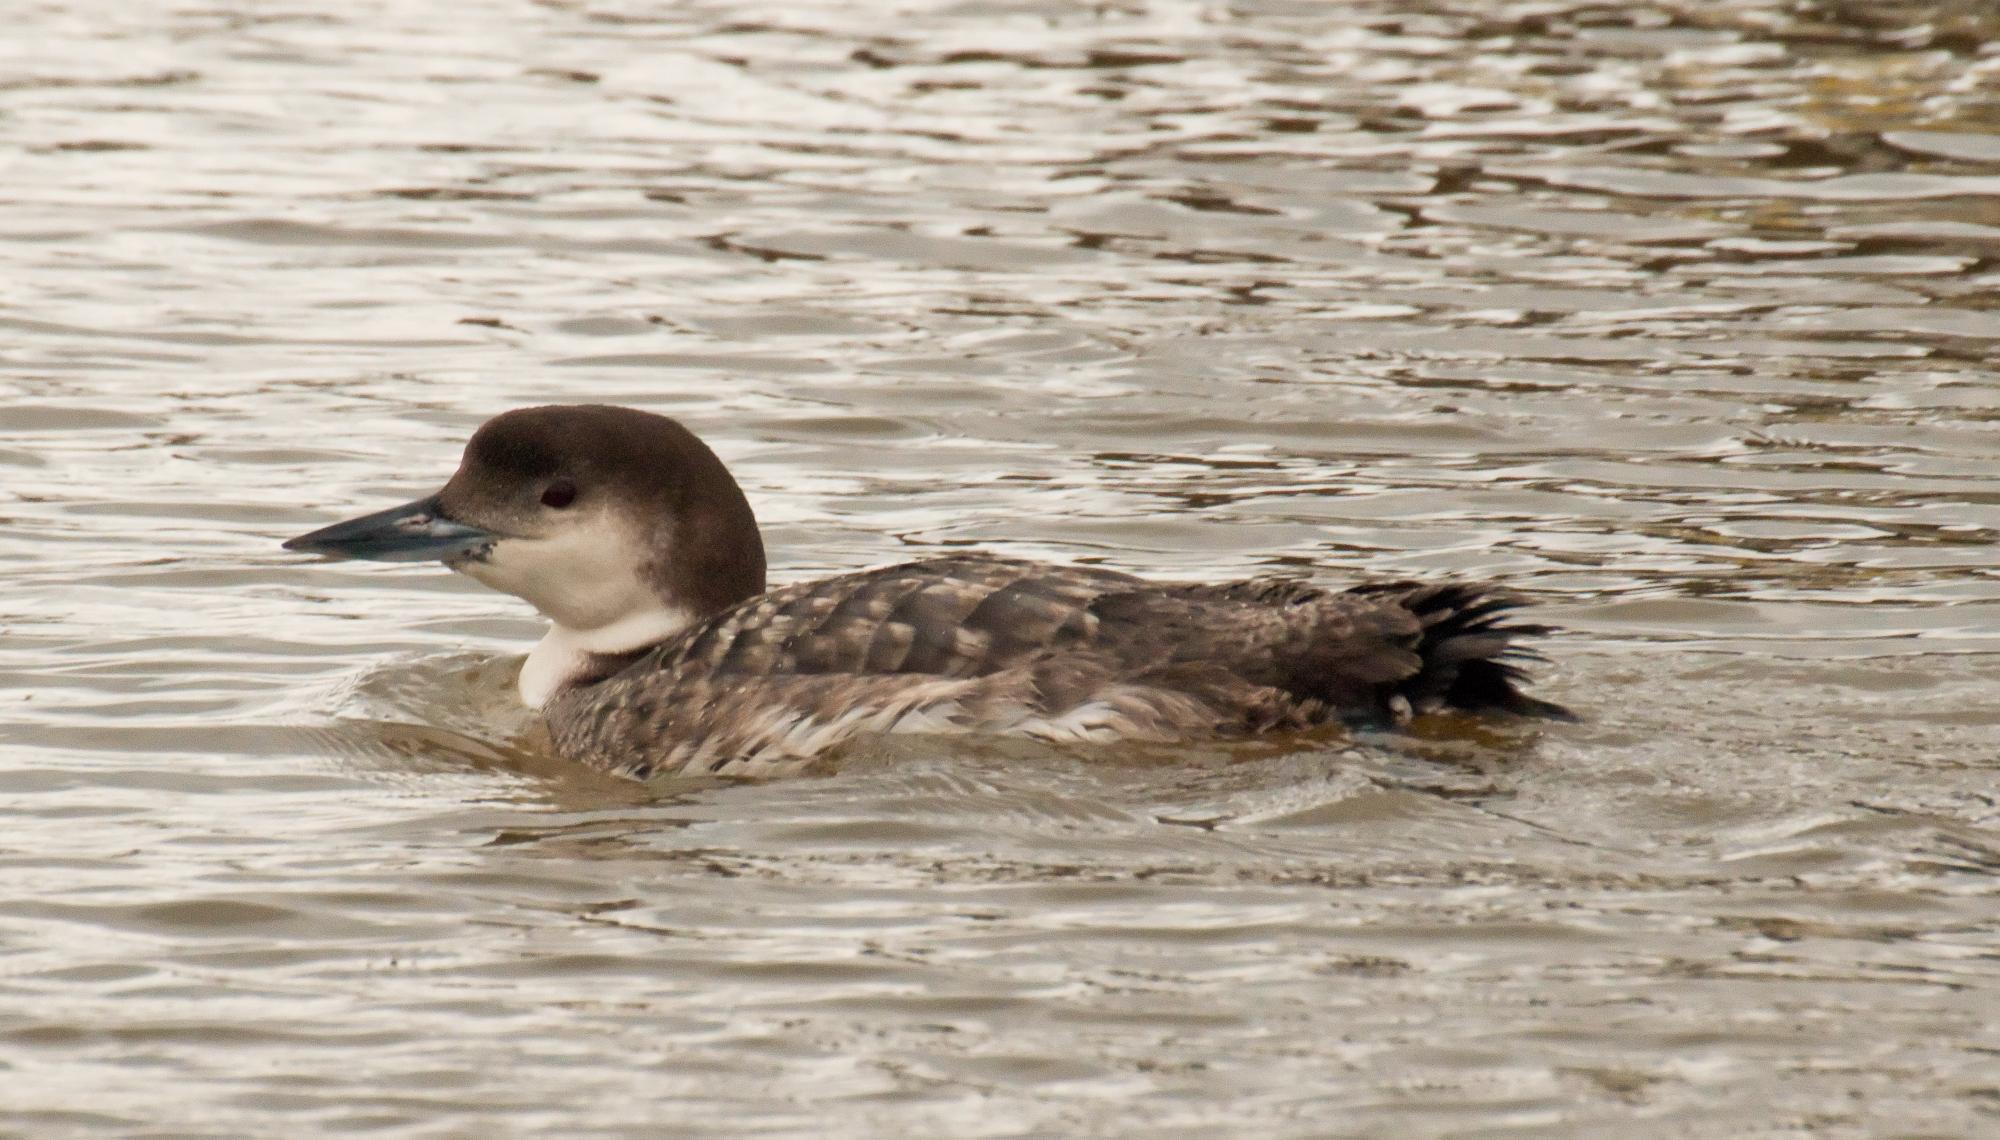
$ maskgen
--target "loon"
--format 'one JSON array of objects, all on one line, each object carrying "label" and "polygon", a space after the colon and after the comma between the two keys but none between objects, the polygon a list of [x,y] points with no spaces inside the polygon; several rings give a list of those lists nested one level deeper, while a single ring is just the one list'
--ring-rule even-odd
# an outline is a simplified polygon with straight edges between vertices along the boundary
[{"label": "loon", "polygon": [[469,440],[457,471],[435,495],[291,538],[284,548],[338,558],[442,562],[452,570],[530,603],[553,623],[520,668],[519,696],[541,712],[565,758],[634,779],[683,774],[774,776],[796,773],[838,744],[872,733],[1010,734],[1054,742],[1217,740],[1308,729],[1325,724],[1404,724],[1416,715],[1454,709],[1570,720],[1567,709],[1525,694],[1519,661],[1541,657],[1519,644],[1551,628],[1511,620],[1521,600],[1486,583],[1378,583],[1331,589],[1276,577],[1218,583],[1158,582],[1114,571],[980,554],[951,554],[767,590],[764,546],[749,502],[716,454],[673,418],[605,404],[517,408],[485,422]]}]

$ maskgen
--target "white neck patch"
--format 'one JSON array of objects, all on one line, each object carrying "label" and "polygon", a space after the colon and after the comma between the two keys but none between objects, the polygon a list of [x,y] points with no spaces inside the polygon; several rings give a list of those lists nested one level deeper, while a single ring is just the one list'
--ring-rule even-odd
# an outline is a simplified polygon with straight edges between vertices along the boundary
[{"label": "white neck patch", "polygon": [[575,630],[556,623],[529,654],[522,667],[517,686],[522,701],[530,708],[540,710],[556,693],[585,674],[593,655],[626,653],[655,644],[687,627],[693,615],[663,606],[656,610],[632,614],[608,625],[588,630]]},{"label": "white neck patch", "polygon": [[695,615],[667,598],[642,572],[651,561],[631,530],[607,510],[571,518],[542,537],[513,537],[497,540],[483,558],[453,563],[451,568],[490,587],[523,598],[552,620],[552,629],[530,654],[521,672],[518,688],[524,703],[537,709],[586,672],[591,655],[628,653],[657,643],[689,625]]}]

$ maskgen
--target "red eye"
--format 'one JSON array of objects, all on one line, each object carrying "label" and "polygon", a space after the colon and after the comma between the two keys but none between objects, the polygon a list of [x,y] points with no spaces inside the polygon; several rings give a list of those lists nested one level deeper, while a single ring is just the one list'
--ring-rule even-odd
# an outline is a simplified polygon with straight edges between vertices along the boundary
[{"label": "red eye", "polygon": [[557,509],[566,508],[574,501],[577,492],[574,484],[566,479],[553,482],[543,491],[540,500],[543,505]]}]

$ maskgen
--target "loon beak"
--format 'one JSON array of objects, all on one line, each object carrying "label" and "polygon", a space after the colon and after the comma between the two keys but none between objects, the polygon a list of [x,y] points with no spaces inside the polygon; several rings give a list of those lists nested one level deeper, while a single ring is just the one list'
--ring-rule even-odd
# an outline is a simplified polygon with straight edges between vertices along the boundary
[{"label": "loon beak", "polygon": [[444,513],[437,494],[398,507],[344,521],[286,541],[283,546],[286,550],[323,555],[334,558],[400,562],[436,560],[450,561],[483,555],[501,536],[450,518]]}]

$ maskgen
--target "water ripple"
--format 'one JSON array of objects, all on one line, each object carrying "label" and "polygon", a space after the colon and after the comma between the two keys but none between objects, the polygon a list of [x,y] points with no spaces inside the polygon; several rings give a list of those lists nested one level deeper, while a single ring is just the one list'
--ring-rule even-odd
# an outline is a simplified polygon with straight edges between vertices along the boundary
[{"label": "water ripple", "polygon": [[[1992,1119],[2000,814],[1990,786],[2000,594],[1992,253],[2000,177],[1991,4],[1291,3],[1055,5],[422,4],[387,0],[350,12],[83,3],[23,10],[1,48],[0,116],[13,146],[0,239],[13,286],[0,301],[0,555],[11,585],[0,605],[1,1108],[22,1134],[506,1133],[916,1135],[1355,1133],[1983,1134]],[[1556,730],[1439,722],[1412,734],[1101,754],[925,742],[850,757],[836,779],[637,788],[564,765],[508,692],[535,623],[510,603],[425,569],[306,565],[274,549],[282,536],[433,488],[487,414],[551,399],[627,402],[683,417],[740,473],[787,579],[970,545],[1168,575],[1504,576],[1565,626],[1543,684],[1588,719]]]}]

